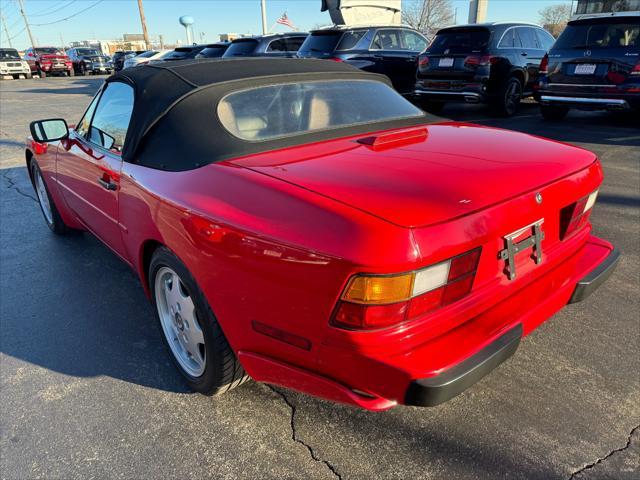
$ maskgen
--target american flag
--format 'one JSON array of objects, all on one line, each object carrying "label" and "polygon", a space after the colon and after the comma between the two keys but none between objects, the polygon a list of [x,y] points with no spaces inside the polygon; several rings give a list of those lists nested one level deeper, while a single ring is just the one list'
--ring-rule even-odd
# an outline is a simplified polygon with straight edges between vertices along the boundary
[{"label": "american flag", "polygon": [[292,30],[296,30],[294,25],[288,17],[286,12],[285,11],[279,19],[278,19],[276,23],[279,24],[284,25],[292,29]]}]

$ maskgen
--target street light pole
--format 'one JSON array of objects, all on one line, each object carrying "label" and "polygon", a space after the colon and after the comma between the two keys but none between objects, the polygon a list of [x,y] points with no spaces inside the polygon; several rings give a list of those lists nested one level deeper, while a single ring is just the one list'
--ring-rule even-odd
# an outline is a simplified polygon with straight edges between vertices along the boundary
[{"label": "street light pole", "polygon": [[24,7],[23,0],[18,0],[20,8],[20,12],[24,20],[26,29],[28,33],[32,47],[35,48],[36,44],[32,35],[28,21],[26,15],[24,11]]},{"label": "street light pole", "polygon": [[4,29],[7,36],[7,40],[8,42],[9,48],[14,48],[12,47],[11,38],[9,32],[7,28],[5,16],[1,14],[0,18],[1,18]]},{"label": "street light pole", "polygon": [[263,34],[267,35],[267,23],[266,4],[266,0],[261,0],[261,4],[262,22],[262,26]]},{"label": "street light pole", "polygon": [[148,49],[150,48],[150,43],[149,38],[144,11],[142,0],[138,0],[138,3],[140,18],[142,26],[143,37],[145,44],[145,48]]}]

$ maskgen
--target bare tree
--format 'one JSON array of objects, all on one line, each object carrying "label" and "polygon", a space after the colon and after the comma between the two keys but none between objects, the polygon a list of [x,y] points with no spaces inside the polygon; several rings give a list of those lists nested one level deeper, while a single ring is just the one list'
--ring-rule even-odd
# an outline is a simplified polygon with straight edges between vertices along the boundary
[{"label": "bare tree", "polygon": [[402,21],[406,24],[425,34],[429,39],[433,36],[439,28],[445,27],[454,23],[454,12],[451,0],[406,0],[403,2]]},{"label": "bare tree", "polygon": [[563,30],[572,14],[572,8],[570,4],[558,4],[556,5],[548,6],[539,11],[539,15],[540,23],[549,31],[554,35]]}]

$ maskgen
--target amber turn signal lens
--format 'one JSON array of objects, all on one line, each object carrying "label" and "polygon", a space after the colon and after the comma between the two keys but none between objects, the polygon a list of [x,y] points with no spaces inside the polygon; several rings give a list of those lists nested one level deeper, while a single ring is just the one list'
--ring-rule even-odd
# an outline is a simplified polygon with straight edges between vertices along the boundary
[{"label": "amber turn signal lens", "polygon": [[354,303],[377,304],[386,304],[398,302],[406,300],[411,297],[414,275],[411,273],[395,276],[357,276],[352,278],[344,292],[343,300]]}]

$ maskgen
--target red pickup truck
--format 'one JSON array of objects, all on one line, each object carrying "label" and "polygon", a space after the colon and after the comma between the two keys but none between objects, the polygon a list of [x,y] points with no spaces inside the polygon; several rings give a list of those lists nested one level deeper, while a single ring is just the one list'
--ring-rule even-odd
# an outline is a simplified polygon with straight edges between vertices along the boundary
[{"label": "red pickup truck", "polygon": [[29,64],[32,74],[38,74],[40,78],[44,78],[48,75],[55,74],[70,76],[74,76],[74,71],[71,59],[61,50],[55,47],[36,47],[25,50],[25,59]]}]

